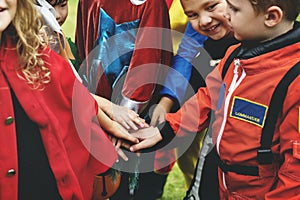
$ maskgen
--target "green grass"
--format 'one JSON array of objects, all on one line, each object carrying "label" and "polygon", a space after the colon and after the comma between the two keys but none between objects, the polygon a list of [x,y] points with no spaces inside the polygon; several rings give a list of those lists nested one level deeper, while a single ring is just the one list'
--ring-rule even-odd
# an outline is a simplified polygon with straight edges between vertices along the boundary
[{"label": "green grass", "polygon": [[168,177],[167,182],[165,186],[163,195],[162,200],[182,200],[185,195],[185,185],[184,178],[182,173],[178,167],[176,163],[173,168]]},{"label": "green grass", "polygon": [[[163,200],[181,200],[185,196],[185,192],[184,179],[182,172],[180,170],[177,165],[175,165],[172,171],[169,175],[164,189],[164,193],[162,199]],[[66,36],[71,37],[73,41],[75,37],[76,21],[77,8],[78,0],[70,0],[68,1],[69,7],[69,13],[68,17],[66,21],[63,25],[62,27],[64,32]]]}]

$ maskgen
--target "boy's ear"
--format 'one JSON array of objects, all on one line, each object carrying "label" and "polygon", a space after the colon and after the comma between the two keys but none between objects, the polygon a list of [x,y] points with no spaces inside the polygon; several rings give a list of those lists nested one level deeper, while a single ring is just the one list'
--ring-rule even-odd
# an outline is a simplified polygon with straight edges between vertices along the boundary
[{"label": "boy's ear", "polygon": [[283,16],[283,12],[281,8],[277,6],[272,6],[268,8],[265,14],[265,25],[268,27],[273,27],[275,26],[282,21]]}]

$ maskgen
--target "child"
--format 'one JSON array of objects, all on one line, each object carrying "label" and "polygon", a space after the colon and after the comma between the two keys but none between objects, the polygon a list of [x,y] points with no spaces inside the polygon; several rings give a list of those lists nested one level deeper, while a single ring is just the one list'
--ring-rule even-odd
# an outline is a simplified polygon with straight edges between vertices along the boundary
[{"label": "child", "polygon": [[[199,13],[206,16],[207,21],[200,24],[205,27],[208,24],[214,23],[223,24],[219,29],[214,32],[207,32],[199,28],[196,19],[189,22],[181,42],[176,56],[174,57],[172,67],[175,70],[170,70],[166,78],[164,87],[160,92],[163,97],[161,99],[158,105],[154,110],[152,117],[151,125],[155,126],[159,122],[163,122],[165,113],[175,109],[177,100],[181,105],[192,95],[201,87],[205,86],[204,80],[207,74],[207,73],[214,69],[215,66],[225,54],[226,49],[231,45],[236,44],[238,41],[233,38],[230,28],[227,25],[227,19],[223,16],[226,6],[226,0],[214,1],[205,0],[199,1],[182,1],[182,3],[185,7],[189,4],[195,7]],[[182,148],[178,147],[177,152],[178,159],[177,161],[178,165],[184,174],[188,188],[192,180],[199,153],[200,145],[198,141],[202,140],[207,129],[205,129],[203,133],[198,134],[187,150],[186,146]],[[206,175],[210,177],[209,184],[202,184],[203,187],[207,187],[209,188],[212,183],[212,175],[206,171]],[[207,199],[216,199],[209,195]],[[192,24],[197,31],[197,32],[192,28]],[[186,14],[190,17],[190,12]],[[214,5],[214,9],[210,8]],[[187,87],[189,83],[191,87]],[[204,195],[200,198],[203,199]],[[192,69],[194,65],[193,72]]]},{"label": "child", "polygon": [[[62,26],[64,23],[68,15],[68,0],[47,0],[47,1],[55,10],[56,15],[56,19],[59,25]],[[72,42],[71,38],[67,37],[66,38],[66,39],[70,47],[70,49],[73,55],[71,58],[69,58],[76,70],[77,72],[79,68],[81,63],[81,62],[78,55],[77,48],[74,42]]]},{"label": "child", "polygon": [[[300,51],[300,32],[299,25],[294,21],[300,11],[299,0],[286,0],[282,1],[260,0],[253,1],[247,0],[228,0],[228,8],[226,14],[236,38],[242,41],[241,44],[230,48],[224,58],[213,72],[206,79],[207,87],[199,89],[197,94],[193,97],[175,114],[167,114],[166,119],[169,125],[177,135],[187,134],[187,132],[196,132],[207,127],[210,111],[214,109],[216,118],[213,124],[213,131],[216,142],[216,150],[220,157],[223,171],[219,168],[220,199],[299,199],[300,195],[296,192],[300,189],[299,176],[299,149],[297,145],[300,139],[299,130],[299,78],[295,79],[289,88],[282,108],[282,112],[278,117],[271,148],[274,157],[271,164],[260,164],[257,159],[257,153],[261,145],[260,140],[263,125],[274,89],[287,71],[299,61]],[[157,134],[147,138],[140,143],[131,147],[132,152],[155,144],[163,138],[158,130]],[[235,61],[231,63],[223,81],[224,88],[220,89],[221,78],[220,74],[229,54],[239,46],[240,50],[235,57]],[[195,20],[195,28],[197,28],[196,22],[200,13],[192,6],[183,8],[191,20]],[[204,29],[198,24],[198,30],[214,33],[223,25],[213,22]],[[257,173],[241,173],[241,171],[248,168],[257,169]],[[141,134],[148,131],[138,132],[137,135]],[[246,119],[240,116],[248,116]],[[252,112],[255,107],[256,111]],[[213,5],[210,9],[214,9]]]},{"label": "child", "polygon": [[[0,183],[0,199],[47,199],[51,200],[58,199],[91,199],[93,186],[94,176],[107,170],[116,160],[115,149],[104,132],[99,126],[96,119],[97,110],[99,111],[98,116],[101,120],[103,114],[96,104],[94,99],[85,88],[75,77],[68,63],[48,47],[40,37],[40,32],[42,19],[35,9],[32,0],[0,0],[0,88],[1,123],[0,146],[1,144],[0,157],[2,161],[0,167],[1,174]],[[128,139],[134,143],[138,141],[128,134],[121,131],[113,131],[122,138]]]},{"label": "child", "polygon": [[[51,49],[55,51],[61,55],[67,60],[71,61],[73,65],[77,71],[79,67],[77,52],[76,44],[71,44],[76,48],[71,48],[72,52],[70,51],[70,47],[66,41],[66,39],[69,41],[69,39],[65,37],[62,31],[60,26],[64,23],[67,17],[68,13],[68,1],[64,0],[37,0],[36,7],[40,12],[42,14],[47,31],[47,37],[49,37]],[[98,114],[103,113],[102,118],[99,118],[102,123],[101,126],[106,129],[110,132],[116,130],[110,130],[115,128],[115,126],[111,126],[111,124],[116,124],[117,128],[119,126],[115,122],[111,122],[107,117],[108,116],[113,120],[117,122],[127,129],[136,129],[139,127],[148,126],[144,122],[135,112],[124,107],[119,106],[107,100],[96,95],[92,94],[97,101],[101,110]],[[75,76],[81,81],[79,75],[74,71]],[[53,39],[57,34],[59,39]],[[63,41],[59,40],[63,38]],[[75,55],[75,61],[73,55]],[[124,130],[118,130],[117,132]]]}]

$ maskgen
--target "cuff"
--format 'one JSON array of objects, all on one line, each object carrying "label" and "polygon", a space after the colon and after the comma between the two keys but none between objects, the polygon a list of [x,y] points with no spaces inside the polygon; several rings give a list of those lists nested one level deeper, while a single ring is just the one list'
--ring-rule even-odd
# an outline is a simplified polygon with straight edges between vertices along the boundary
[{"label": "cuff", "polygon": [[137,113],[138,113],[143,109],[141,108],[145,108],[149,101],[141,102],[135,101],[128,98],[124,96],[122,96],[122,100],[121,98],[119,105],[122,106],[126,107],[136,112]]}]

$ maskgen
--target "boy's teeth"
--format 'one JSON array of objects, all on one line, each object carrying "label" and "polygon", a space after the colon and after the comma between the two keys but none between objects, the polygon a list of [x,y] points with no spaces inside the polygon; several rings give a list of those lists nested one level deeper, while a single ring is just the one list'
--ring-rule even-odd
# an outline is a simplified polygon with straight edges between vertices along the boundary
[{"label": "boy's teeth", "polygon": [[214,26],[209,29],[211,31],[212,31],[217,27],[215,26]]}]

